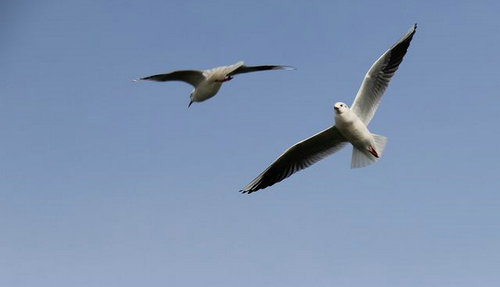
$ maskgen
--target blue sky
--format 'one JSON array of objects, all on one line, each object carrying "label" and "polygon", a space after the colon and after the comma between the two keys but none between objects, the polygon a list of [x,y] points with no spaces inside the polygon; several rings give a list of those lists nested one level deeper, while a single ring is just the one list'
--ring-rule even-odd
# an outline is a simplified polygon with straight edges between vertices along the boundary
[{"label": "blue sky", "polygon": [[[498,118],[500,82],[498,78],[500,31],[498,1],[280,1],[5,1],[0,4],[0,140],[0,286],[440,286],[499,286],[500,243],[500,209],[498,145],[500,131]],[[402,65],[394,76],[369,129],[390,138],[381,161],[363,169],[350,170],[350,147],[264,191],[245,196],[237,192],[291,145],[333,124],[333,104],[339,100],[351,104],[363,77],[372,63],[416,22],[420,25]],[[204,69],[241,61],[251,64],[285,64],[297,67],[297,71],[275,71],[241,75],[224,85],[216,97],[187,109],[191,87],[183,83],[130,82],[133,78],[180,69]]]}]

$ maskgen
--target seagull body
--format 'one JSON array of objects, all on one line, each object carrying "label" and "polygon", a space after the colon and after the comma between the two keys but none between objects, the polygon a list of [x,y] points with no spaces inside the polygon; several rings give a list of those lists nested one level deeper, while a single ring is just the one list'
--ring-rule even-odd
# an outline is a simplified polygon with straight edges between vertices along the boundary
[{"label": "seagull body", "polygon": [[353,154],[351,164],[351,168],[356,168],[365,166],[377,160],[381,156],[387,140],[385,137],[371,133],[363,122],[346,104],[340,102],[335,104],[334,108],[335,112],[335,126],[344,138],[353,145]]},{"label": "seagull body", "polygon": [[227,76],[232,72],[243,65],[243,62],[239,62],[232,65],[218,67],[201,72],[202,74],[203,80],[198,83],[192,91],[190,96],[191,102],[201,102],[214,96],[219,90],[224,82],[230,81],[232,78],[232,76]]},{"label": "seagull body", "polygon": [[351,108],[341,102],[334,104],[335,118],[335,125],[316,134],[309,138],[299,142],[288,149],[280,156],[264,171],[240,191],[244,193],[251,193],[279,182],[296,172],[306,168],[329,155],[339,150],[349,142],[353,147],[351,168],[363,167],[377,161],[381,156],[387,142],[387,138],[370,132],[367,126],[373,117],[383,94],[388,85],[390,80],[403,60],[417,27],[416,23],[405,35],[379,58],[375,62],[368,71],[355,98]]},{"label": "seagull body", "polygon": [[223,83],[232,80],[234,75],[251,72],[270,70],[290,70],[295,68],[287,66],[272,65],[256,66],[245,66],[244,62],[240,61],[232,65],[218,67],[206,70],[185,70],[175,71],[170,73],[154,75],[140,78],[133,81],[145,80],[158,81],[162,82],[167,81],[182,81],[188,83],[194,87],[190,95],[190,100],[188,107],[194,102],[202,102],[216,95]]}]

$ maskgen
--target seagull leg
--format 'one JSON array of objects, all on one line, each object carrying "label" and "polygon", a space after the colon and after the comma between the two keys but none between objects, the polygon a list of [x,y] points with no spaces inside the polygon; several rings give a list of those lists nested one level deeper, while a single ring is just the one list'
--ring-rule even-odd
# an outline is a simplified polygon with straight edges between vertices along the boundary
[{"label": "seagull leg", "polygon": [[371,146],[367,148],[369,149],[368,150],[371,154],[377,158],[379,158],[379,156],[375,149]]},{"label": "seagull leg", "polygon": [[215,80],[215,82],[219,82],[222,83],[232,80],[233,78],[232,76],[228,76],[226,77],[222,80]]}]

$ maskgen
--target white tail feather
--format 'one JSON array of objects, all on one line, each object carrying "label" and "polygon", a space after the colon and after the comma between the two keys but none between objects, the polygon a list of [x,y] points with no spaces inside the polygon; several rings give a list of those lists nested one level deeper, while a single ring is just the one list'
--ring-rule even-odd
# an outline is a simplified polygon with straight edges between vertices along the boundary
[{"label": "white tail feather", "polygon": [[[367,151],[362,151],[354,147],[353,148],[351,164],[351,168],[359,168],[364,167],[377,161],[379,159],[376,157],[366,150]],[[387,142],[387,138],[383,136],[375,134],[372,134],[374,138],[375,144],[375,149],[380,159],[382,155],[384,149]]]},{"label": "white tail feather", "polygon": [[359,168],[364,167],[368,165],[377,161],[377,158],[366,151],[366,152],[360,150],[355,147],[353,147],[352,158],[351,164],[351,168]]},{"label": "white tail feather", "polygon": [[378,154],[379,158],[381,157],[385,148],[387,142],[387,138],[383,136],[375,134],[372,134],[373,137],[375,141],[375,148]]}]

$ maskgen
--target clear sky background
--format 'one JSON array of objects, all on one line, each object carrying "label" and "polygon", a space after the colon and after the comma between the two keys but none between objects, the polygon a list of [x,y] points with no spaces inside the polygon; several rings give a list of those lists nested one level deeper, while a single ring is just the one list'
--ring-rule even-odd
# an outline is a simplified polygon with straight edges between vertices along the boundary
[{"label": "clear sky background", "polygon": [[[500,36],[499,1],[53,1],[1,1],[0,12],[0,286],[253,286],[500,286],[500,193],[499,182]],[[341,101],[351,104],[363,77],[372,63],[416,22],[420,25],[402,65],[394,77],[369,128],[390,138],[382,160],[366,168],[350,170],[351,146],[263,191],[245,196],[238,192],[289,146],[333,124],[333,103]],[[204,69],[241,61],[249,65],[282,64],[298,67],[296,71],[274,71],[241,75],[224,85],[216,97],[187,109],[191,87],[183,83],[131,82],[133,78],[180,69]]]}]

